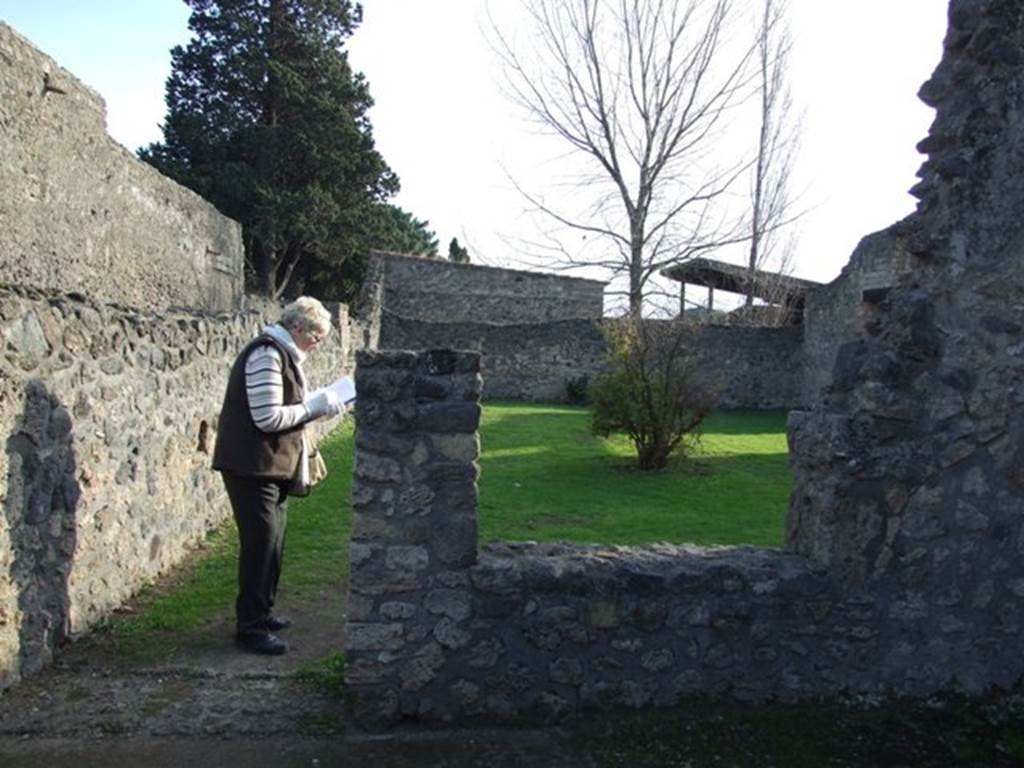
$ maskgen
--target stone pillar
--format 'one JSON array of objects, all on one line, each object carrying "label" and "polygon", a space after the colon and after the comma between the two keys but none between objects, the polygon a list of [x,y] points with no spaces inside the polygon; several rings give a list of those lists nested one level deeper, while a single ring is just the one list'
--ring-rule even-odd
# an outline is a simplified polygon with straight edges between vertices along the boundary
[{"label": "stone pillar", "polygon": [[477,491],[481,379],[479,354],[446,350],[418,352],[390,351],[357,353],[356,452],[353,491],[353,528],[350,552],[349,609],[346,641],[347,675],[351,712],[362,727],[386,726],[416,704],[417,681],[430,678],[441,662],[440,648],[452,634],[462,632],[457,623],[469,615],[469,579],[465,571],[477,561]]}]

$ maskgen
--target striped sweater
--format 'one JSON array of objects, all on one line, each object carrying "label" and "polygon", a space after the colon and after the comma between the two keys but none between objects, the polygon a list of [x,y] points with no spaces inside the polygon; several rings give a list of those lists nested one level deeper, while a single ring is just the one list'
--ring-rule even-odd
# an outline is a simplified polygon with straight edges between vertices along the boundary
[{"label": "striped sweater", "polygon": [[[306,405],[302,403],[285,406],[283,399],[282,360],[277,349],[268,344],[254,348],[248,356],[245,367],[245,381],[250,412],[254,425],[262,432],[270,433],[283,431],[310,420],[311,415]],[[301,372],[301,366],[296,366],[297,371]]]}]

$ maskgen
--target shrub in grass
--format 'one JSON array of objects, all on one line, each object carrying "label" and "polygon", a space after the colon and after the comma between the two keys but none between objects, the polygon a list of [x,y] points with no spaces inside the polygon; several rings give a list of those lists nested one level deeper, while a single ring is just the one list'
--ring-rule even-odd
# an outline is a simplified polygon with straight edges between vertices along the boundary
[{"label": "shrub in grass", "polygon": [[589,376],[586,373],[566,379],[565,384],[567,402],[572,405],[585,405],[588,401]]},{"label": "shrub in grass", "polygon": [[697,361],[691,353],[699,330],[695,324],[679,320],[646,320],[629,317],[606,323],[604,330],[608,348],[605,372],[596,377],[588,391],[592,409],[592,428],[594,433],[606,437],[616,432],[625,432],[635,447],[640,470],[664,469],[672,453],[686,453],[699,439],[701,424],[714,405],[715,398],[709,386],[697,377]]}]

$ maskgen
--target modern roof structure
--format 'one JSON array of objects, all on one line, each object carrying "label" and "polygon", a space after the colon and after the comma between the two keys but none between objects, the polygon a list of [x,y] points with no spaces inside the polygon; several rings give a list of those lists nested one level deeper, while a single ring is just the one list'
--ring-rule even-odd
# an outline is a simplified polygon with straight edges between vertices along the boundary
[{"label": "modern roof structure", "polygon": [[746,267],[704,258],[695,258],[661,270],[662,275],[685,284],[691,284],[746,295],[752,284],[753,296],[771,303],[779,303],[780,297],[785,297],[785,303],[802,306],[806,292],[823,285],[819,282],[796,278],[773,272],[755,270],[751,281],[751,273]]}]

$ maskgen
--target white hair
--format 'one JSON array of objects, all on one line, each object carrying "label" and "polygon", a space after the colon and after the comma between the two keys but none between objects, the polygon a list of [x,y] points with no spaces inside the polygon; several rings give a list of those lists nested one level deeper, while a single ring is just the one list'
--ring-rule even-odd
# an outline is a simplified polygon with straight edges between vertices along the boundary
[{"label": "white hair", "polygon": [[285,306],[280,317],[280,324],[291,330],[316,333],[320,335],[326,335],[331,329],[331,315],[318,299],[306,296],[302,296]]}]

